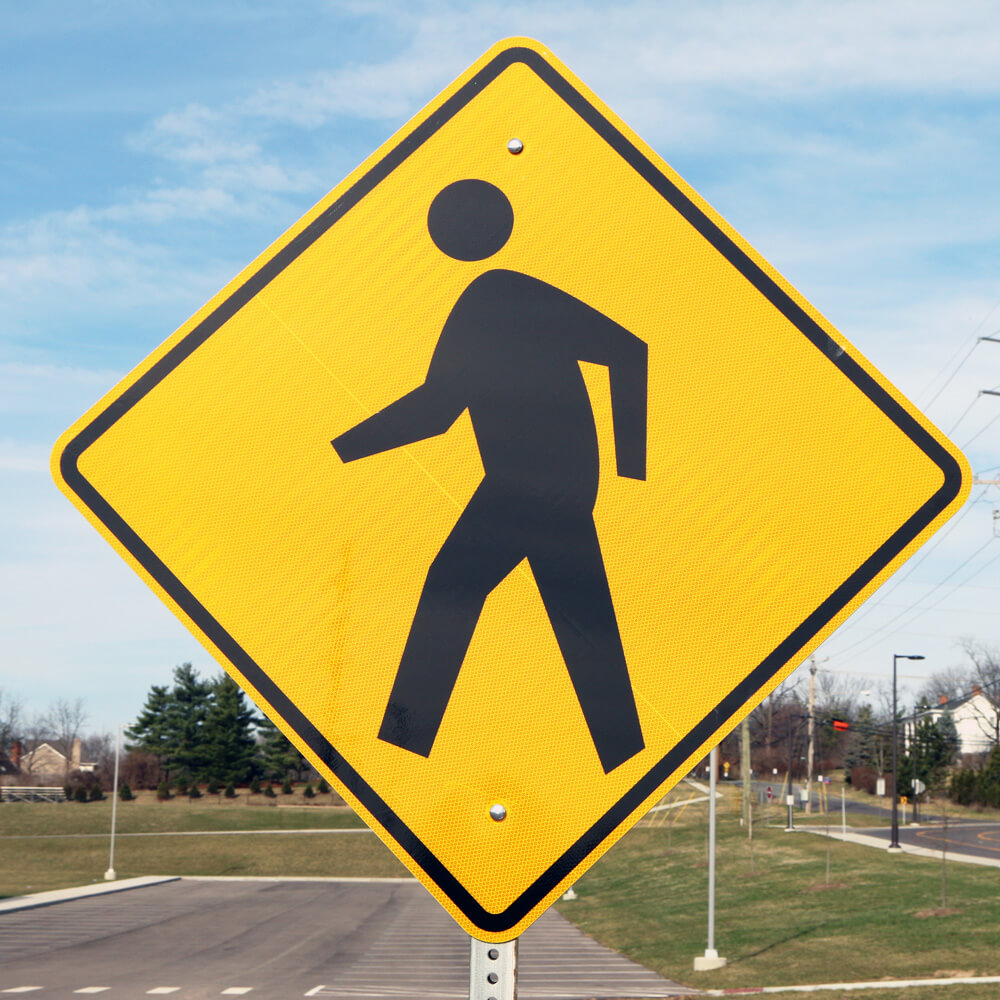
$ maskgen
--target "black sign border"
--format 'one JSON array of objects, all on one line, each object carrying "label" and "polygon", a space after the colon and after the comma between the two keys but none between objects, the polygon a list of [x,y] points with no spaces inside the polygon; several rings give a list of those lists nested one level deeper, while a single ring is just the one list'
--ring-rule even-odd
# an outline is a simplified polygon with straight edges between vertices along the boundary
[{"label": "black sign border", "polygon": [[[603,843],[631,813],[869,583],[959,495],[963,486],[962,469],[954,457],[708,216],[541,55],[528,47],[514,46],[500,52],[207,316],[68,443],[59,459],[63,480],[208,638],[269,703],[474,926],[493,935],[513,929],[568,874]],[[735,688],[504,911],[497,913],[486,911],[321,734],[81,474],[78,464],[82,453],[388,175],[505,70],[518,62],[528,67],[690,223],[724,257],[941,469],[945,480],[939,490],[834,591]]]}]

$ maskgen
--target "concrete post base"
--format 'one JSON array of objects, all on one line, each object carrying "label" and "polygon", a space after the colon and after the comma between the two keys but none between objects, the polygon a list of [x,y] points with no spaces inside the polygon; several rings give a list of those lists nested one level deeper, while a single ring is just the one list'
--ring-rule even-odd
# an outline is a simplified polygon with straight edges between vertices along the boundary
[{"label": "concrete post base", "polygon": [[889,846],[886,850],[890,853],[903,853],[902,847],[896,846]]},{"label": "concrete post base", "polygon": [[706,949],[705,955],[694,957],[694,971],[712,971],[727,966],[727,959],[719,956],[716,950],[710,950]]},{"label": "concrete post base", "polygon": [[109,868],[104,874],[104,880],[109,881],[116,880],[117,876],[116,872],[113,868]]}]

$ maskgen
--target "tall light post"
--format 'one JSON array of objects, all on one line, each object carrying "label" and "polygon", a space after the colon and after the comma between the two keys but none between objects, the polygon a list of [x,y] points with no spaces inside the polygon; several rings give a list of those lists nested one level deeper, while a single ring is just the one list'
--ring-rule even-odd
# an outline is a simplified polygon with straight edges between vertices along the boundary
[{"label": "tall light post", "polygon": [[110,844],[109,867],[104,876],[105,880],[115,880],[117,876],[114,866],[114,856],[116,829],[116,812],[118,795],[119,764],[122,728],[120,723],[116,733],[115,756],[114,777],[112,795],[112,811]]},{"label": "tall light post", "polygon": [[916,660],[922,660],[926,658],[922,655],[916,654],[893,654],[893,691],[892,710],[893,714],[892,727],[892,775],[893,779],[892,796],[891,840],[888,850],[892,852],[898,852],[902,850],[898,838],[898,757],[897,682],[897,663],[899,659]]}]

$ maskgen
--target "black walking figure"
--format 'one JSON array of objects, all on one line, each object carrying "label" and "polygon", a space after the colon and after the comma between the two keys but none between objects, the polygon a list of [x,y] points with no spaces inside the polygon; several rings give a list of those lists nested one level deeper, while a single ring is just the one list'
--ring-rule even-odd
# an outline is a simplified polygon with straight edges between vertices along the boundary
[{"label": "black walking figure", "polygon": [[[579,361],[596,363],[609,368],[618,475],[644,481],[646,455],[647,344],[588,305],[545,282],[511,270],[493,268],[472,281],[454,305],[435,348],[424,383],[332,441],[341,460],[349,462],[446,432],[468,408],[486,474],[430,566],[379,732],[380,739],[425,757],[429,754],[487,596],[524,558],[529,562],[604,771],[608,773],[643,749],[644,743],[593,516],[599,481],[599,452],[594,417]],[[513,209],[503,192],[485,181],[469,179],[450,184],[435,197],[428,214],[429,233],[440,251],[460,261],[484,260],[505,246],[513,227]]]}]

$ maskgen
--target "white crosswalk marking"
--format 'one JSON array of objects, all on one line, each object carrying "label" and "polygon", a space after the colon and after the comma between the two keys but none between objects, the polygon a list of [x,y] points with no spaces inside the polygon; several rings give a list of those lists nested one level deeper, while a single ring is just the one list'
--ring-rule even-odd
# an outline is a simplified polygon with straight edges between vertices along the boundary
[{"label": "white crosswalk marking", "polygon": [[146,991],[147,995],[157,995],[170,994],[179,991],[181,987],[173,986],[165,987],[156,987]]},{"label": "white crosswalk marking", "polygon": [[72,991],[77,994],[94,994],[103,992],[109,990],[111,987],[103,986],[91,986]]},{"label": "white crosswalk marking", "polygon": [[230,987],[221,991],[221,995],[244,995],[252,991],[252,987]]},{"label": "white crosswalk marking", "polygon": [[17,987],[0,990],[0,993],[24,993],[44,989],[40,986],[20,986],[22,987]]}]

